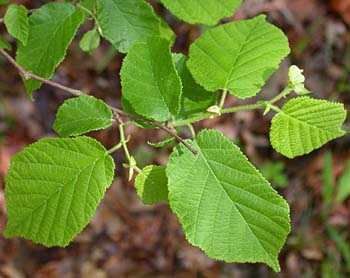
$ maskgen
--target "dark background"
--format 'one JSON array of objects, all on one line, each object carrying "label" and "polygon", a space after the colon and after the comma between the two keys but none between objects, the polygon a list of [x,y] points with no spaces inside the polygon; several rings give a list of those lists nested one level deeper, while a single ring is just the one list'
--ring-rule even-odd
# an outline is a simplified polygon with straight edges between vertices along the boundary
[{"label": "dark background", "polygon": [[[263,264],[228,264],[209,259],[197,248],[191,246],[187,243],[177,220],[166,203],[145,207],[139,200],[133,187],[133,181],[128,182],[128,171],[122,167],[125,157],[121,151],[114,154],[117,167],[115,179],[89,225],[67,248],[47,248],[19,238],[5,239],[0,235],[0,277],[90,277],[94,278],[113,277],[321,277],[350,277],[350,262],[346,260],[350,252],[350,205],[349,198],[342,203],[334,201],[340,177],[345,170],[350,158],[350,140],[348,135],[333,141],[309,155],[290,160],[278,155],[270,146],[268,135],[272,112],[263,118],[261,111],[250,111],[227,115],[195,124],[195,129],[210,128],[218,129],[239,144],[251,161],[260,169],[287,200],[291,208],[292,230],[280,255],[282,273],[276,274]],[[283,29],[290,41],[292,52],[254,101],[273,97],[286,85],[288,67],[293,63],[305,69],[306,84],[316,97],[344,103],[348,110],[350,102],[350,0],[319,1],[313,0],[246,0],[231,20],[250,18],[261,13],[267,13],[269,21]],[[35,94],[35,103],[26,98],[24,88],[16,70],[0,56],[0,234],[6,223],[6,204],[4,198],[4,179],[11,156],[29,144],[41,138],[55,135],[52,126],[57,108],[68,95],[45,85]],[[80,30],[68,53],[67,58],[55,73],[53,80],[68,86],[89,92],[115,106],[120,106],[120,82],[118,74],[123,56],[115,52],[105,40],[91,55],[82,52],[77,45],[80,37],[92,27],[87,23]],[[158,141],[166,136],[162,131],[142,130],[130,124],[126,132],[131,135],[130,150],[141,166],[152,163],[165,165],[170,149],[157,150],[146,145],[146,141]],[[165,18],[177,35],[174,51],[186,54],[190,43],[205,29],[198,26],[188,25],[171,16],[157,1],[150,1],[158,14]],[[116,127],[102,131],[90,133],[107,147],[111,147],[119,141]],[[23,4],[28,8],[36,8],[48,1],[25,1],[10,1]],[[323,188],[327,186],[334,189],[330,194],[331,202],[327,203]],[[227,102],[228,106],[242,104],[231,96]],[[182,132],[183,138],[190,135],[185,128]],[[329,229],[335,230],[341,242]],[[1,8],[0,15],[4,14],[6,8]],[[344,128],[349,129],[349,121]]]}]

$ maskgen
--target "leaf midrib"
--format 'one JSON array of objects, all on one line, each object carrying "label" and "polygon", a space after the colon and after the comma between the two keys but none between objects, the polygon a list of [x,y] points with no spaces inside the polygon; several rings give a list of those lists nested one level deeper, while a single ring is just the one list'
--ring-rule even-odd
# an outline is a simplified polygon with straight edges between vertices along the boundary
[{"label": "leaf midrib", "polygon": [[[113,123],[113,120],[105,117],[87,117],[83,119],[77,119],[74,117],[72,117],[72,120],[67,123],[62,123],[61,126],[71,126],[72,123],[77,123],[82,122],[91,121],[95,120],[108,123]],[[74,128],[76,128],[75,126]]]},{"label": "leaf midrib", "polygon": [[[44,205],[46,205],[49,201],[58,191],[61,192],[64,187],[68,185],[70,185],[70,181],[76,180],[78,176],[84,171],[91,166],[90,162],[89,165],[88,165],[82,169],[81,169],[73,176],[71,180],[70,180],[65,183],[60,183],[62,186],[59,187],[51,194],[45,199],[39,205],[35,207],[29,212],[22,217],[21,220],[17,221],[17,224],[12,224],[12,226],[16,227],[20,225],[22,221],[23,220],[28,219],[29,214],[31,219],[33,215],[35,211],[36,211]],[[96,165],[97,161],[104,158],[104,156],[102,156],[92,161],[92,165]],[[45,210],[39,226],[39,231],[42,221],[43,221],[46,210]],[[57,208],[55,211],[55,215],[52,222],[53,223],[54,221],[57,214]],[[52,226],[54,224],[52,224],[49,232],[49,236],[51,234]],[[34,237],[32,238],[36,238],[37,234],[37,232]],[[76,185],[76,183],[74,183],[74,188]],[[68,212],[67,216],[70,213]],[[74,190],[73,193],[74,195]],[[71,202],[70,205],[71,207]]]},{"label": "leaf midrib", "polygon": [[[274,259],[266,249],[259,239],[256,235],[254,231],[251,229],[250,225],[245,218],[241,213],[239,209],[236,205],[232,200],[226,190],[221,186],[218,187],[222,189],[221,190],[225,192],[226,197],[229,199],[233,206],[244,221],[244,222],[254,236],[256,240],[263,249],[270,259],[271,264],[275,266]],[[209,164],[205,155],[202,151],[200,147],[199,146],[199,151],[198,156],[201,155],[203,159],[205,164],[208,168],[218,183],[220,186],[221,184],[221,182],[220,181],[213,170]],[[207,187],[207,184],[204,186]]]},{"label": "leaf midrib", "polygon": [[313,128],[325,133],[326,133],[332,137],[336,136],[335,134],[337,131],[338,135],[342,133],[343,134],[344,132],[343,130],[343,133],[341,129],[340,129],[332,131],[329,131],[321,128],[315,125],[308,123],[310,122],[299,120],[301,119],[295,118],[293,117],[284,111],[282,110],[281,109],[278,113],[286,117],[292,121],[295,121],[299,123],[297,124],[305,125],[309,127],[309,128]]},{"label": "leaf midrib", "polygon": [[151,51],[147,43],[147,51],[150,58],[150,62],[152,71],[151,71],[153,79],[154,79],[157,90],[158,90],[161,97],[161,99],[166,109],[168,114],[167,117],[168,117],[172,114],[169,109],[168,104],[167,104],[162,91],[159,86],[159,82],[158,78],[155,77],[154,67],[152,58]]},{"label": "leaf midrib", "polygon": [[[233,62],[232,61],[232,66],[226,78],[225,87],[224,89],[228,89],[228,85],[231,80],[231,76],[235,68],[237,61],[240,56],[243,49],[246,45],[250,36],[260,21],[261,20],[256,20],[256,22],[254,26],[250,28],[250,29],[247,35],[245,36],[244,41],[240,47]],[[222,26],[222,27],[225,33],[226,31],[225,26]]]}]

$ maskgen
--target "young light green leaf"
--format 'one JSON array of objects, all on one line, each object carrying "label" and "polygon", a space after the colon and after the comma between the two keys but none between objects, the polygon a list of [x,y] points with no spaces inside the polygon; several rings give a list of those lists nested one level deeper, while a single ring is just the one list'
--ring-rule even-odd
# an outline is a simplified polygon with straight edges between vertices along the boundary
[{"label": "young light green leaf", "polygon": [[7,49],[7,50],[11,50],[12,48],[11,44],[5,40],[1,37],[0,38],[0,48]]},{"label": "young light green leaf", "polygon": [[292,65],[289,69],[288,73],[289,81],[293,86],[299,85],[304,83],[305,82],[305,78],[303,74],[303,70],[294,65]]},{"label": "young light green leaf", "polygon": [[184,0],[161,0],[165,7],[172,13],[179,18],[187,22],[192,24],[196,24],[215,25],[220,19],[231,16],[241,3],[241,0],[219,0],[221,1],[213,0],[190,0],[192,1]]},{"label": "young light green leaf", "polygon": [[99,46],[100,42],[100,36],[96,28],[85,33],[80,42],[79,43],[80,48],[84,51],[86,52],[90,52],[94,50]]},{"label": "young light green leaf", "polygon": [[47,246],[65,246],[88,224],[105,192],[110,185],[114,175],[114,162],[102,145],[94,139],[87,137],[80,137],[76,138],[64,139],[53,138],[40,140],[19,153],[12,159],[11,164],[6,180],[5,196],[7,205],[8,217],[8,222],[4,233],[5,237],[12,237],[19,236]]},{"label": "young light green leaf", "polygon": [[269,184],[247,159],[237,146],[217,131],[211,130],[204,130],[199,133],[196,142],[190,143],[198,152],[197,156],[182,146],[178,146],[170,157],[166,172],[168,177],[169,202],[172,209],[177,215],[189,242],[205,251],[209,257],[230,262],[264,262],[276,271],[280,269],[277,257],[283,245],[290,230],[289,219],[289,207],[285,201]]},{"label": "young light green leaf", "polygon": [[142,0],[131,0],[127,1],[123,0],[99,0],[97,7],[97,18],[102,31],[102,35],[109,41],[121,52],[127,52],[136,42],[143,41],[148,37],[153,36],[160,36],[160,21],[149,4]]},{"label": "young light green leaf", "polygon": [[179,112],[180,104],[180,100],[182,89],[181,81],[175,69],[170,52],[170,46],[168,41],[159,37],[146,38],[146,42],[135,44],[130,50],[123,62],[121,73],[122,94],[124,99],[131,105],[133,110],[139,115],[161,122],[168,120]]},{"label": "young light green leaf", "polygon": [[277,115],[273,117],[270,133],[270,140],[274,149],[289,158],[293,158],[300,155],[307,154],[323,145],[333,139],[343,136],[346,133],[341,128],[346,116],[346,111],[342,103],[333,103],[323,100],[319,100],[306,97],[298,97],[289,101]]},{"label": "young light green leaf", "polygon": [[175,120],[178,121],[184,120],[195,117],[201,114],[206,113],[208,108],[216,104],[217,98],[217,93],[209,92],[195,82],[191,74],[188,70],[186,65],[187,57],[181,54],[173,54],[173,58],[175,65],[177,71],[181,79],[183,87],[181,101],[180,111]]},{"label": "young light green leaf", "polygon": [[28,12],[26,8],[22,5],[11,4],[8,8],[5,15],[4,20],[4,22],[10,35],[17,39],[24,45],[26,45],[29,33],[29,23],[27,15]]},{"label": "young light green leaf", "polygon": [[59,108],[53,128],[61,137],[75,136],[79,135],[95,130],[99,130],[111,126],[114,122],[112,113],[110,109],[104,101],[95,98],[90,96],[85,96],[83,95],[78,97],[69,99],[64,102]]},{"label": "young light green leaf", "polygon": [[[32,13],[29,19],[29,37],[26,45],[20,44],[17,50],[16,61],[24,68],[28,71],[48,79],[52,77],[53,72],[60,62],[64,59],[67,49],[84,17],[82,11],[77,11],[73,5],[69,3],[64,3],[53,2],[44,5]],[[24,80],[28,96],[32,99],[32,91],[40,88],[42,82],[32,79]]]},{"label": "young light green leaf", "polygon": [[157,203],[161,201],[167,201],[168,199],[167,178],[165,168],[161,166],[148,165],[139,173],[135,180],[135,185],[138,195],[144,204],[149,204],[149,205]]},{"label": "young light green leaf", "polygon": [[303,95],[311,93],[312,92],[305,88],[304,81],[305,83],[305,78],[303,74],[303,70],[294,65],[292,65],[289,69],[288,75],[289,79],[289,86],[291,86],[296,93],[300,95]]},{"label": "young light green leaf", "polygon": [[342,174],[339,179],[336,199],[338,203],[341,203],[350,196],[350,159],[347,163],[346,169],[345,170]]},{"label": "young light green leaf", "polygon": [[266,22],[264,14],[252,19],[224,24],[209,30],[196,40],[190,47],[189,58],[187,65],[195,80],[204,87],[207,91],[216,91],[219,89],[223,89],[227,90],[234,95],[240,98],[245,98],[254,96],[259,92],[266,81],[277,68],[281,60],[288,55],[290,51],[287,38],[280,29]]}]

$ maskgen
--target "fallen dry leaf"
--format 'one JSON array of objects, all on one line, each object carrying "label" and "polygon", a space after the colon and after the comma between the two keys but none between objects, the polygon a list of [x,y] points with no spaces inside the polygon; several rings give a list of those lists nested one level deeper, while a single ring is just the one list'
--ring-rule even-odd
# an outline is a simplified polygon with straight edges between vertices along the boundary
[{"label": "fallen dry leaf", "polygon": [[344,21],[349,25],[350,25],[350,0],[330,0],[330,5],[332,9],[333,10],[341,15]]}]

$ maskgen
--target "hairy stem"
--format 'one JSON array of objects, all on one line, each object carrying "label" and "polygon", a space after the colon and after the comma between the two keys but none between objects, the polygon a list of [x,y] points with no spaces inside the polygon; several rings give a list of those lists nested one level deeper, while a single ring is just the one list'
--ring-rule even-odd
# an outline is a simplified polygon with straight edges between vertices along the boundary
[{"label": "hairy stem", "polygon": [[128,139],[126,140],[125,138],[124,125],[122,122],[119,126],[120,140],[120,144],[122,145],[124,152],[129,164],[130,168],[134,169],[135,170],[139,173],[141,172],[141,168],[140,170],[136,165],[132,165],[134,160],[130,154],[130,153],[127,146]]},{"label": "hairy stem", "polygon": [[278,107],[274,105],[270,105],[270,108],[276,112],[280,113],[284,113],[283,110],[282,110]]},{"label": "hairy stem", "polygon": [[239,106],[223,109],[220,110],[221,114],[247,110],[264,109],[268,106],[270,106],[273,110],[278,111],[280,111],[278,107],[272,105],[281,99],[284,98],[293,91],[291,87],[288,84],[283,90],[283,91],[276,96],[270,100],[257,102],[256,104]]},{"label": "hairy stem", "polygon": [[266,106],[266,102],[257,102],[259,103],[249,105],[237,106],[229,108],[223,109],[219,112],[221,112],[221,114],[231,113],[241,111],[253,110],[258,109],[264,109]]},{"label": "hairy stem", "polygon": [[220,109],[220,114],[216,114],[208,112],[185,120],[177,121],[173,122],[171,125],[175,127],[187,125],[198,121],[219,116],[221,114],[233,113],[234,112],[251,110],[260,109],[264,109],[266,106],[266,102],[258,102],[258,103],[250,105],[237,106],[224,109]]},{"label": "hairy stem", "polygon": [[271,104],[273,104],[283,98],[287,97],[287,95],[289,95],[293,90],[293,88],[288,85],[283,89],[284,90],[275,97],[269,101],[267,101]]},{"label": "hairy stem", "polygon": [[120,141],[124,150],[124,152],[128,161],[129,163],[131,159],[131,157],[129,151],[127,147],[127,144],[125,139],[124,126],[125,125],[121,124],[119,125]]},{"label": "hairy stem", "polygon": [[[122,142],[119,142],[118,144],[111,148],[107,151],[107,155],[108,153],[109,155],[115,152],[120,149],[123,145]],[[127,140],[128,142],[128,139]]]},{"label": "hairy stem", "polygon": [[228,92],[225,88],[225,90],[223,90],[220,100],[219,104],[219,108],[221,111],[223,107],[225,102],[226,97],[227,97]]},{"label": "hairy stem", "polygon": [[187,124],[187,126],[188,128],[191,133],[193,140],[196,136],[196,134],[192,124],[191,123]]},{"label": "hairy stem", "polygon": [[192,123],[206,119],[218,116],[220,115],[209,112],[206,112],[206,113],[201,114],[185,120],[180,120],[172,122],[171,125],[174,127],[185,126],[191,123]]},{"label": "hairy stem", "polygon": [[[254,104],[238,106],[227,108],[224,109],[220,108],[220,114],[216,114],[209,112],[204,113],[200,115],[184,120],[178,121],[173,122],[172,124],[174,127],[187,125],[191,123],[218,116],[222,114],[232,113],[240,111],[245,111],[259,109],[264,109],[268,106],[270,106],[272,110],[279,112],[281,110],[277,107],[272,105],[273,104],[281,99],[287,97],[285,96],[289,95],[293,90],[289,85],[285,87],[283,91],[272,99],[267,101],[261,101]],[[220,105],[222,102],[223,98],[221,98],[221,100]]]},{"label": "hairy stem", "polygon": [[77,4],[76,6],[84,11],[92,17],[92,18],[95,22],[97,29],[100,34],[102,34],[102,30],[97,19],[97,18],[94,13],[87,9],[83,6],[81,4]]}]

